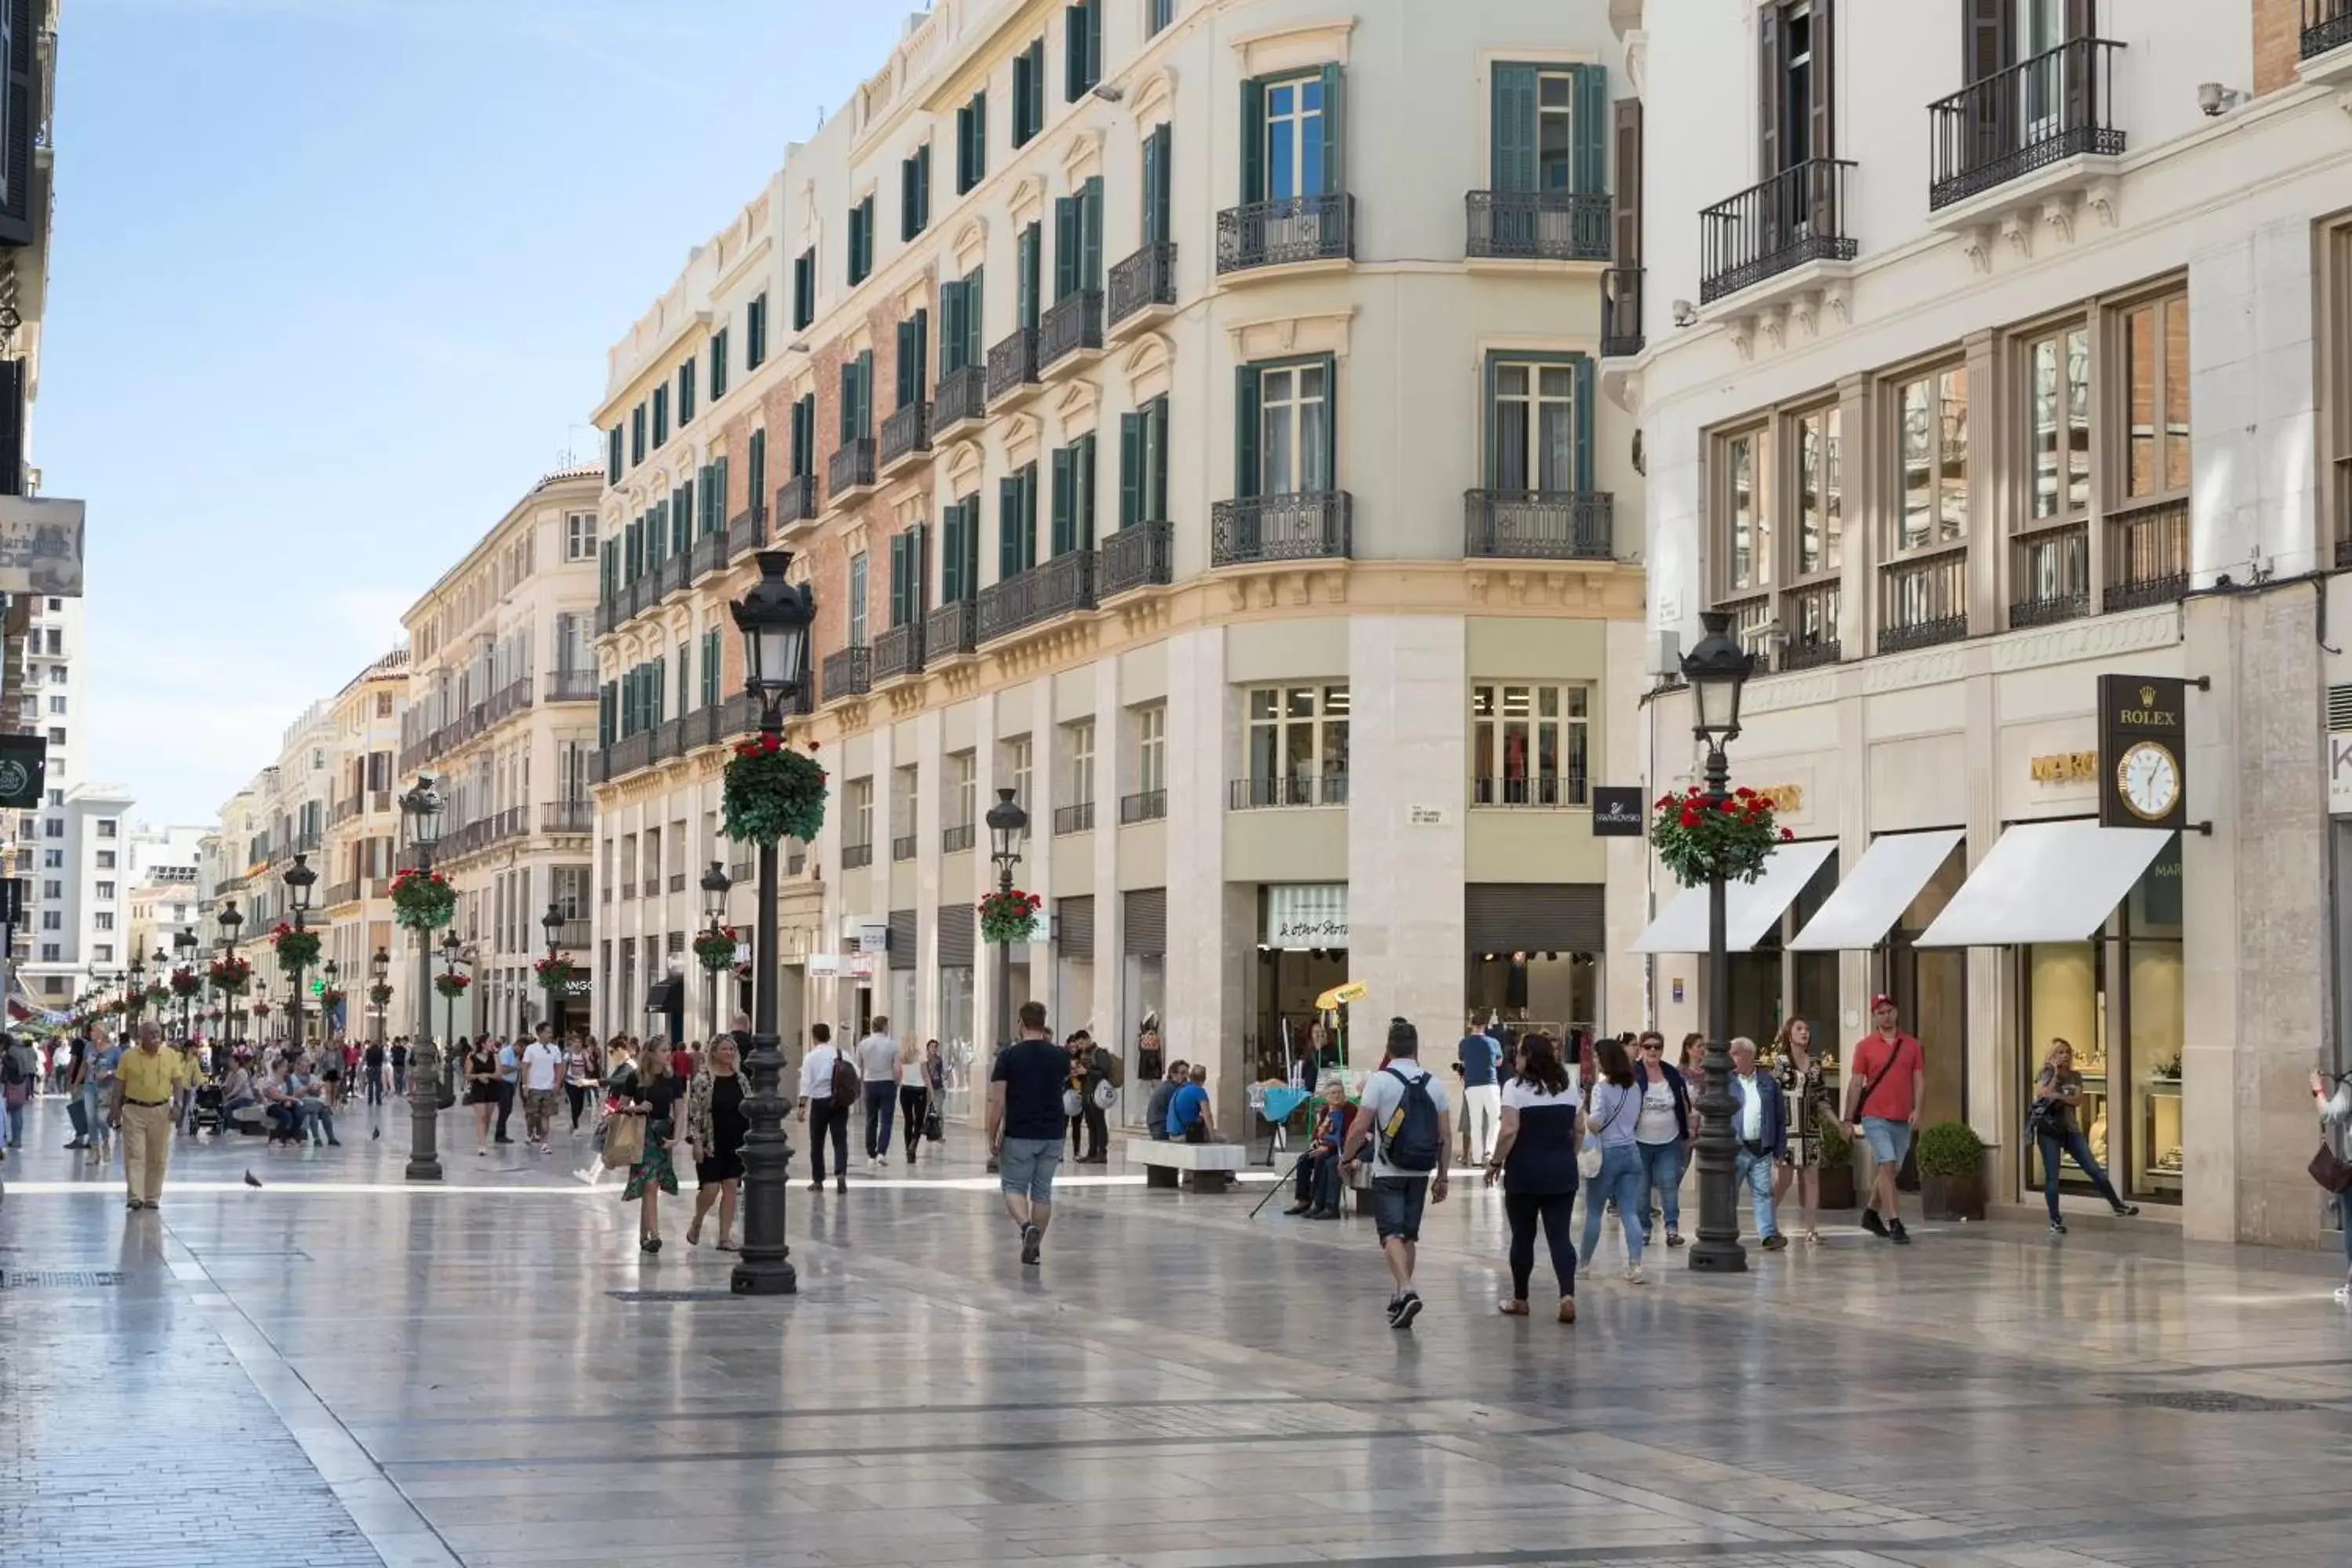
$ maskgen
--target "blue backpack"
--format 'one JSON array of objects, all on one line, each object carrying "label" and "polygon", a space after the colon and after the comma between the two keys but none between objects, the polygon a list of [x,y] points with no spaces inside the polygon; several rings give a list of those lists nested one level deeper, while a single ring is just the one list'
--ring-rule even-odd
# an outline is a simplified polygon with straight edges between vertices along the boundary
[{"label": "blue backpack", "polygon": [[1380,1129],[1381,1159],[1393,1169],[1412,1173],[1434,1171],[1444,1150],[1444,1121],[1428,1089],[1429,1074],[1410,1078],[1391,1067],[1385,1073],[1403,1085],[1402,1100],[1387,1125]]}]

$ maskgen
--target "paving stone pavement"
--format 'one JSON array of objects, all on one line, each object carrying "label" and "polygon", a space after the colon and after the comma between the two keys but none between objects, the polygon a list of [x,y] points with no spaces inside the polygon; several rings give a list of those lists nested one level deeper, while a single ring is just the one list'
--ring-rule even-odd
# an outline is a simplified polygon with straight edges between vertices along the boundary
[{"label": "paving stone pavement", "polygon": [[404,1185],[405,1108],[370,1142],[363,1112],[345,1116],[343,1149],[268,1153],[251,1142],[178,1147],[163,1213],[126,1215],[118,1176],[71,1164],[61,1108],[37,1101],[0,1213],[0,1564],[135,1565],[947,1564],[1440,1568],[1549,1563],[1824,1568],[2344,1563],[2352,1557],[2342,1458],[2352,1436],[2352,1317],[2332,1303],[2329,1257],[2189,1245],[2156,1223],[2049,1238],[2038,1226],[1923,1226],[1904,1252],[1843,1227],[1732,1279],[1701,1279],[1654,1252],[1648,1287],[1622,1284],[1613,1237],[1580,1289],[1579,1325],[1498,1318],[1500,1201],[1471,1191],[1431,1211],[1421,1272],[1429,1308],[1409,1335],[1389,1331],[1370,1226],[1245,1218],[1263,1185],[1216,1197],[1150,1193],[1120,1164],[1063,1186],[1043,1268],[1025,1271],[965,1131],[918,1167],[855,1172],[849,1194],[791,1193],[797,1299],[727,1298],[727,1258],[683,1245],[684,1204],[668,1211],[667,1250],[646,1259],[610,1178],[593,1191],[572,1176],[585,1144],[450,1154],[440,1190]]}]

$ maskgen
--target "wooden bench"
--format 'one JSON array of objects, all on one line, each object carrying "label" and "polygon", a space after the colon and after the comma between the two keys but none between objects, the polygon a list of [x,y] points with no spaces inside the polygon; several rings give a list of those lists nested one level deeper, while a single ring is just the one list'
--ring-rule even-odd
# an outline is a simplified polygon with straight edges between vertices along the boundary
[{"label": "wooden bench", "polygon": [[1175,1189],[1181,1184],[1201,1194],[1230,1191],[1235,1174],[1243,1169],[1246,1152],[1243,1145],[1232,1143],[1189,1143],[1171,1141],[1134,1140],[1127,1145],[1128,1157],[1145,1167],[1148,1187]]}]

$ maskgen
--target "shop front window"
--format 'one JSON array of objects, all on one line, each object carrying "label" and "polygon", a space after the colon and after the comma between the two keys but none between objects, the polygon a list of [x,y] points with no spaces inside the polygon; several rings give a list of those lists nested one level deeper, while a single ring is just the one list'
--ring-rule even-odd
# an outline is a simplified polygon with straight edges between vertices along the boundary
[{"label": "shop front window", "polygon": [[940,970],[939,1037],[945,1070],[947,1094],[944,1116],[955,1119],[968,1119],[972,1110],[972,1072],[975,1037],[973,1028],[974,979],[972,967],[943,965]]},{"label": "shop front window", "polygon": [[1589,804],[1591,689],[1581,685],[1481,684],[1472,687],[1473,805],[1480,805],[1582,806]]}]

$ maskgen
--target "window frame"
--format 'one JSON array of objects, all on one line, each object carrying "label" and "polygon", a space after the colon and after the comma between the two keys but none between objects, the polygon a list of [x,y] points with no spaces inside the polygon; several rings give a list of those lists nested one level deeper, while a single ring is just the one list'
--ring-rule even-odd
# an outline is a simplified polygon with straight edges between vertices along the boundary
[{"label": "window frame", "polygon": [[1167,707],[1164,701],[1140,705],[1131,710],[1136,769],[1136,793],[1148,795],[1167,789]]},{"label": "window frame", "polygon": [[[1601,689],[1596,681],[1507,677],[1479,677],[1469,684],[1468,796],[1472,808],[1532,808],[1589,811],[1595,768],[1594,742]],[[1520,775],[1515,780],[1504,770],[1503,751],[1514,724],[1525,724],[1528,749],[1522,753]],[[1552,731],[1555,770],[1548,775],[1534,768],[1545,731]],[[1515,719],[1507,709],[1510,692],[1525,692],[1528,711]],[[1497,771],[1482,772],[1481,732],[1491,732],[1492,752],[1484,760]],[[1555,697],[1555,711],[1548,717],[1540,710],[1546,694]],[[1548,777],[1556,782],[1547,787],[1540,782]],[[1481,712],[1482,696],[1488,708]]]},{"label": "window frame", "polygon": [[[1350,685],[1347,680],[1314,679],[1242,688],[1244,765],[1254,792],[1259,795],[1279,787],[1281,804],[1303,804],[1317,798],[1326,777],[1347,775],[1352,753]],[[1303,772],[1290,767],[1290,731],[1303,727],[1308,731],[1307,767]],[[1274,773],[1261,773],[1258,738],[1262,731],[1271,734]],[[1308,712],[1292,713],[1290,698],[1304,693],[1309,700]],[[1339,733],[1338,765],[1331,765],[1333,731]],[[1260,697],[1270,699],[1271,714],[1259,716]],[[1298,793],[1300,780],[1315,781],[1309,789]],[[1335,710],[1331,705],[1336,696],[1339,705]]]},{"label": "window frame", "polygon": [[[1884,372],[1876,379],[1887,442],[1884,466],[1885,528],[1876,542],[1880,563],[1886,564],[1928,557],[1971,544],[1970,510],[1976,500],[1977,399],[1966,354],[1948,350],[1915,363]],[[1930,400],[1926,462],[1931,490],[1927,506],[1927,537],[1918,543],[1906,543],[1906,395],[1914,385],[1927,387]],[[1949,537],[1939,537],[1939,523],[1946,515],[1948,411],[1944,405],[1949,377],[1958,374],[1964,433],[1961,447],[1958,531]]]},{"label": "window frame", "polygon": [[[1759,670],[1797,668],[1801,663],[1832,662],[1843,657],[1842,620],[1848,563],[1854,560],[1844,427],[1847,401],[1838,387],[1811,388],[1790,398],[1743,415],[1707,431],[1706,551],[1709,605],[1734,615],[1733,635],[1759,659]],[[1817,417],[1835,423],[1833,493],[1839,527],[1834,555],[1824,542],[1822,563],[1810,571],[1800,571],[1802,517],[1802,453],[1806,425]],[[1736,488],[1732,451],[1740,442],[1750,442],[1760,472],[1753,484],[1763,577],[1742,585],[1732,572]],[[1823,521],[1832,514],[1825,501]]]}]

